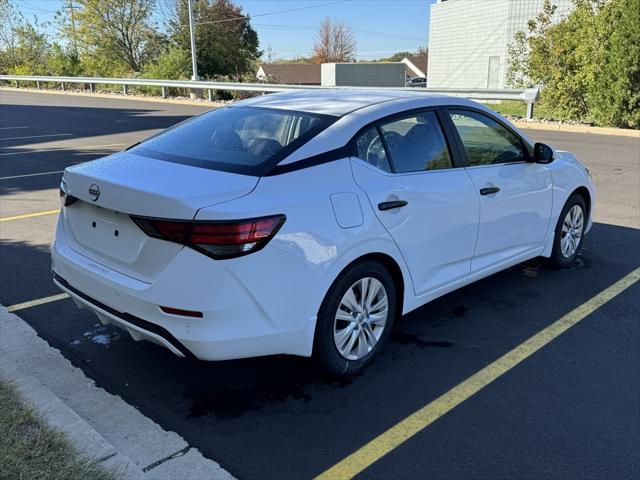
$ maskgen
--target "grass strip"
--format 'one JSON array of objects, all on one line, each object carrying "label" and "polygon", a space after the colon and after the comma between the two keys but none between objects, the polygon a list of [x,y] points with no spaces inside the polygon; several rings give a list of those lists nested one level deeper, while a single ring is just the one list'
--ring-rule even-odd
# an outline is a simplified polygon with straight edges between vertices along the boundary
[{"label": "grass strip", "polygon": [[116,473],[103,467],[95,460],[77,453],[62,433],[51,428],[29,407],[22,402],[12,384],[0,378],[0,479],[31,480],[66,480],[73,479],[96,480],[114,480],[120,477]]}]

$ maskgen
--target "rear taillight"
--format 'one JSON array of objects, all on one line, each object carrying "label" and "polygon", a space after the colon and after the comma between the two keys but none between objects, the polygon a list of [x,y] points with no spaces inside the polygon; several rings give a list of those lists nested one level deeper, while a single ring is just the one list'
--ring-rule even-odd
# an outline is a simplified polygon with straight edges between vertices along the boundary
[{"label": "rear taillight", "polygon": [[273,238],[286,219],[284,215],[276,215],[266,217],[228,221],[180,221],[131,216],[132,220],[149,236],[186,245],[216,259],[232,258],[252,253],[261,249]]}]

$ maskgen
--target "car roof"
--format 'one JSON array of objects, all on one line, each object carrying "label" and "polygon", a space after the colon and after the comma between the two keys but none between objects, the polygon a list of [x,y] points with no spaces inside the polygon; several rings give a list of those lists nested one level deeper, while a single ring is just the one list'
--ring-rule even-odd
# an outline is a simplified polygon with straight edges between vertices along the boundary
[{"label": "car roof", "polygon": [[347,89],[327,89],[302,90],[264,95],[238,102],[234,105],[263,107],[337,116],[342,116],[363,108],[379,104],[418,97],[423,99],[421,105],[425,106],[441,104],[443,98],[449,98],[452,104],[458,104],[459,98],[424,92],[398,90],[366,89],[351,88]]}]

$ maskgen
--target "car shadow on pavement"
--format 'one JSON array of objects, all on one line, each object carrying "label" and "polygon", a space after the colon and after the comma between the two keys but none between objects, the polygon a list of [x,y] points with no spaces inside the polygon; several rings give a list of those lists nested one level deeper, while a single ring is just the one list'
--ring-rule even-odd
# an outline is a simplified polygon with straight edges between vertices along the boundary
[{"label": "car shadow on pavement", "polygon": [[[101,326],[94,315],[65,300],[17,312],[42,336],[104,389],[123,398],[165,428],[179,433],[191,444],[238,476],[292,478],[309,473],[316,473],[399,420],[434,399],[640,266],[640,230],[598,223],[586,238],[583,253],[573,265],[560,271],[547,268],[542,258],[528,261],[435,300],[398,320],[386,350],[359,376],[339,380],[321,375],[309,359],[279,356],[211,363],[178,358],[155,344],[134,341],[117,328]],[[6,305],[58,293],[50,280],[50,262],[47,249],[14,242],[2,242],[0,271],[8,272],[9,281],[3,283],[0,301]],[[284,463],[273,460],[288,458],[291,451],[322,452],[320,456],[306,455],[304,468],[288,472]],[[251,465],[270,465],[271,471],[257,470]],[[252,462],[243,454],[250,449]]]}]

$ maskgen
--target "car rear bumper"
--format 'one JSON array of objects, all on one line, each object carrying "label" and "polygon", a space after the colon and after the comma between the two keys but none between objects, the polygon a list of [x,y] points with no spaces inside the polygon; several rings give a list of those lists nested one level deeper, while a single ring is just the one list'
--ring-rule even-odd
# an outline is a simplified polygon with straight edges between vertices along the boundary
[{"label": "car rear bumper", "polygon": [[127,330],[134,340],[146,340],[155,343],[168,349],[178,356],[183,357],[189,357],[194,355],[167,330],[160,326],[129,314],[120,312],[92,298],[71,285],[59,275],[54,272],[53,277],[54,283],[62,290],[70,295],[79,306],[88,308],[96,313],[100,320],[104,324],[113,324]]},{"label": "car rear bumper", "polygon": [[[309,297],[305,281],[282,286],[283,278],[267,279],[263,290],[256,286],[256,270],[261,276],[286,260],[299,268],[308,268],[305,262],[277,249],[265,249],[252,255],[250,268],[245,264],[246,257],[232,261],[214,261],[191,249],[185,247],[152,284],[125,275],[96,262],[72,249],[66,241],[64,231],[59,225],[51,248],[54,282],[80,305],[94,311],[103,323],[113,324],[128,331],[135,340],[147,340],[162,346],[182,357],[193,356],[202,360],[220,360],[278,354],[293,354],[307,356],[311,354],[311,344],[307,341],[300,343],[302,335],[315,321],[315,315],[308,314],[313,309],[303,300]],[[203,318],[194,318],[162,312],[160,306],[202,312]],[[277,298],[274,292],[280,292],[281,298]]]}]

